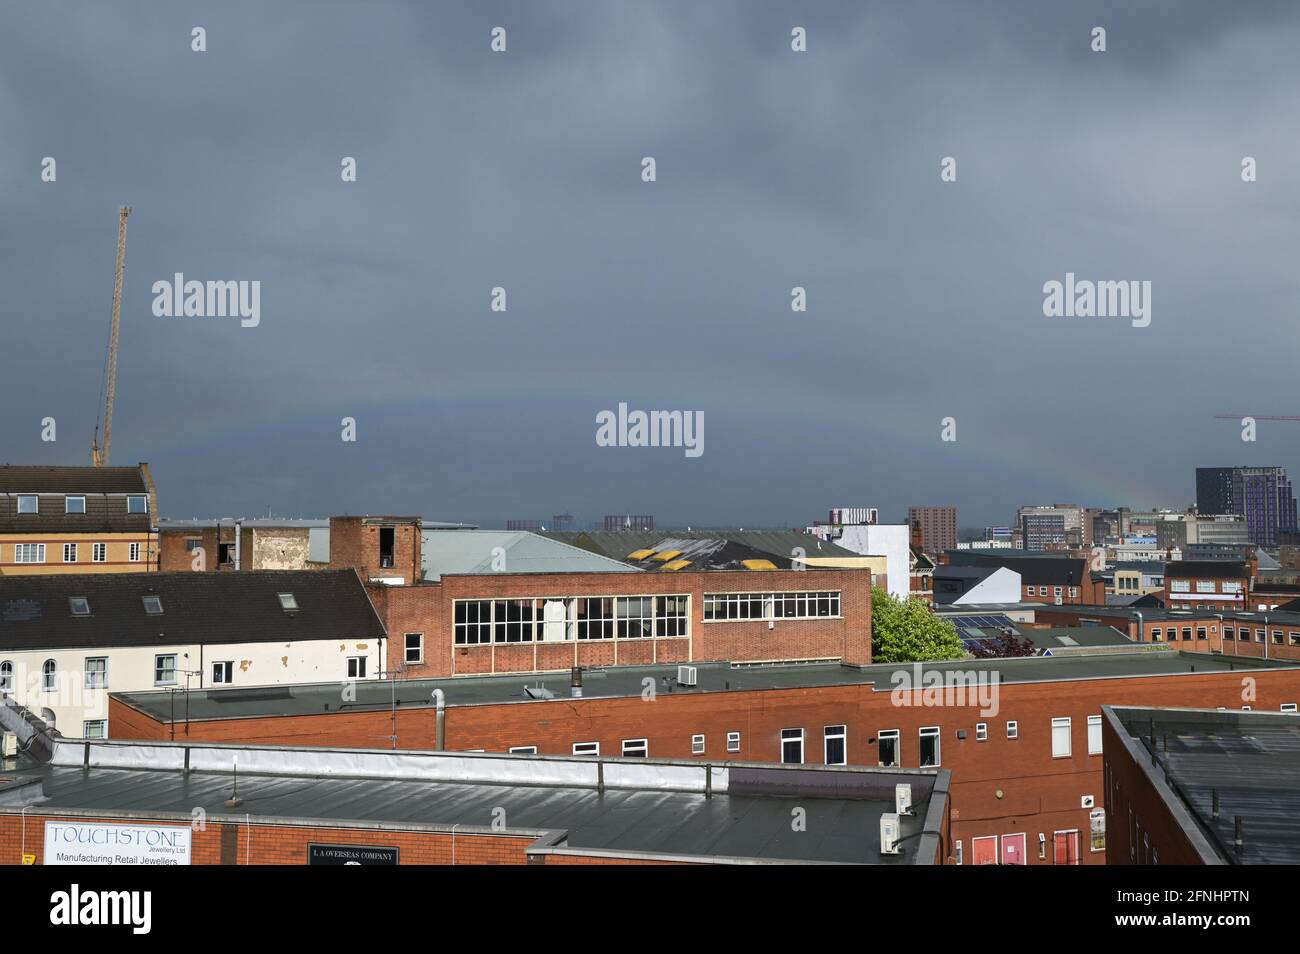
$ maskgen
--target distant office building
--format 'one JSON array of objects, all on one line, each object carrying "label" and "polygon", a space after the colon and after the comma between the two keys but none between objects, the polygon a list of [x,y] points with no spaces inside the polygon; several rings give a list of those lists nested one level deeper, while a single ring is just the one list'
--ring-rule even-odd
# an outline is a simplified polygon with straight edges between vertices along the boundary
[{"label": "distant office building", "polygon": [[958,542],[956,508],[951,506],[914,506],[908,508],[908,524],[912,526],[920,525],[922,550],[931,553],[936,553],[955,548]]},{"label": "distant office building", "polygon": [[1198,512],[1202,514],[1219,514],[1238,513],[1233,497],[1233,475],[1236,468],[1228,467],[1211,467],[1209,468],[1196,468],[1196,496]]},{"label": "distant office building", "polygon": [[1279,533],[1293,531],[1297,529],[1297,507],[1290,480],[1283,467],[1251,467],[1236,469],[1233,475],[1233,502],[1236,508],[1233,512],[1243,514],[1246,519],[1249,541],[1258,545],[1271,547],[1276,545]]},{"label": "distant office building", "polygon": [[1075,505],[1055,505],[1023,507],[1018,512],[1018,523],[1022,534],[1023,548],[1029,550],[1060,549],[1083,546],[1082,525],[1083,509]]},{"label": "distant office building", "polygon": [[628,531],[646,531],[655,529],[655,520],[653,515],[605,515],[603,521],[603,530],[607,532]]},{"label": "distant office building", "polygon": [[516,531],[535,532],[541,530],[541,522],[536,520],[512,519],[506,521],[506,531]]},{"label": "distant office building", "polygon": [[574,524],[574,518],[572,514],[565,513],[553,515],[550,529],[557,532],[564,532],[572,529]]},{"label": "distant office building", "polygon": [[1239,546],[1249,543],[1248,527],[1245,518],[1236,514],[1226,513],[1213,515],[1185,514],[1172,515],[1156,524],[1156,543],[1161,548],[1185,549],[1191,545],[1210,544],[1229,546]]},{"label": "distant office building", "polygon": [[878,508],[852,507],[854,508],[832,508],[829,512],[829,523],[833,525],[858,525],[877,524],[879,520]]}]

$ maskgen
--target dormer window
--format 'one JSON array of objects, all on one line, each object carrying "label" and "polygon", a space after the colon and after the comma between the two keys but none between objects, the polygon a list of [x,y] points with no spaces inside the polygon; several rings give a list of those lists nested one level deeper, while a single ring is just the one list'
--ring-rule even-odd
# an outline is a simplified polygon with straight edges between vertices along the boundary
[{"label": "dormer window", "polygon": [[162,615],[163,611],[160,596],[144,596],[142,599],[144,608],[146,613],[151,616]]},{"label": "dormer window", "polygon": [[65,513],[70,514],[86,514],[86,499],[84,495],[69,496],[65,496]]},{"label": "dormer window", "polygon": [[75,617],[85,617],[90,615],[90,609],[88,599],[84,597],[69,597],[69,606],[71,614]]},{"label": "dormer window", "polygon": [[17,500],[18,514],[39,514],[39,499],[37,495],[33,494],[23,494],[18,496]]},{"label": "dormer window", "polygon": [[127,500],[127,512],[130,514],[144,514],[148,513],[148,499],[146,495],[128,495]]},{"label": "dormer window", "polygon": [[278,598],[283,610],[287,613],[291,615],[298,612],[299,606],[293,593],[287,592],[278,593]]}]

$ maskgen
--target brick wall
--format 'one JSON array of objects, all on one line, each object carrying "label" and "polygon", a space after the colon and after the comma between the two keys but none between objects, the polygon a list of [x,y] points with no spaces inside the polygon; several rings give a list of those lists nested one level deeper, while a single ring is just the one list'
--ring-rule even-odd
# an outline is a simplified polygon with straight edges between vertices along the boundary
[{"label": "brick wall", "polygon": [[[652,703],[635,698],[528,701],[446,709],[446,747],[453,750],[505,751],[512,746],[536,746],[541,754],[570,755],[575,742],[599,742],[601,755],[619,756],[623,740],[647,738],[650,757],[714,760],[779,761],[781,729],[804,729],[804,761],[822,764],[824,727],[846,724],[848,764],[877,765],[880,729],[899,729],[903,767],[919,767],[919,728],[939,725],[942,767],[952,769],[951,838],[965,840],[975,837],[1026,832],[1030,863],[1039,863],[1035,840],[1044,832],[1050,864],[1053,832],[1079,829],[1083,864],[1103,863],[1105,854],[1088,850],[1089,809],[1082,807],[1082,796],[1089,795],[1103,808],[1102,755],[1088,753],[1088,716],[1100,716],[1102,704],[1137,706],[1223,707],[1278,711],[1282,703],[1300,702],[1300,671],[1247,668],[1237,671],[1000,685],[997,714],[981,715],[978,705],[939,707],[898,707],[890,692],[857,685],[744,691],[744,670],[737,670],[732,691],[688,694],[657,693]],[[191,723],[191,737],[201,740],[342,746],[387,747],[394,730],[392,712],[380,711]],[[397,711],[397,747],[432,750],[436,741],[435,711],[426,708]],[[111,700],[112,736],[124,738],[169,738],[168,728]],[[1066,758],[1052,758],[1051,720],[1069,716],[1073,752]],[[741,732],[740,751],[727,752],[726,734]],[[705,735],[705,753],[692,752],[691,736]],[[976,723],[987,723],[988,741],[976,741]],[[1007,739],[1007,720],[1018,722],[1018,739]],[[1034,666],[1041,661],[1025,660],[1008,666]]]}]

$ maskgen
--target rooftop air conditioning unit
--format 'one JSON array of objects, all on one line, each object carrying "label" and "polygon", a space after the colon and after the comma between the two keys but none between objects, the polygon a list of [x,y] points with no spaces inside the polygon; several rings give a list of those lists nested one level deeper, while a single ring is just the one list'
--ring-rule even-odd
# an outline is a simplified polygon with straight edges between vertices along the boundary
[{"label": "rooftop air conditioning unit", "polygon": [[880,851],[882,855],[897,855],[902,853],[899,844],[901,833],[899,815],[895,813],[882,813],[880,817],[880,838],[881,846]]},{"label": "rooftop air conditioning unit", "polygon": [[13,758],[17,756],[18,750],[18,739],[16,734],[11,732],[4,732],[0,740],[0,757],[7,758]]},{"label": "rooftop air conditioning unit", "polygon": [[909,815],[913,814],[912,810],[912,787],[910,783],[898,783],[895,787],[895,793],[896,813],[900,816]]},{"label": "rooftop air conditioning unit", "polygon": [[679,685],[684,686],[693,687],[697,685],[697,668],[692,666],[678,666],[677,681]]}]

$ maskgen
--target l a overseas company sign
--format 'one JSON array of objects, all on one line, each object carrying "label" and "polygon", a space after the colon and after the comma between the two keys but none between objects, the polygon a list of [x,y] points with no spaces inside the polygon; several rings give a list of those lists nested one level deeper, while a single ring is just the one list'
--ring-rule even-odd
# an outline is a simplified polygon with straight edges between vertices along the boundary
[{"label": "l a overseas company sign", "polygon": [[152,825],[124,825],[86,822],[47,821],[45,825],[44,865],[191,865],[191,831],[188,827]]}]

